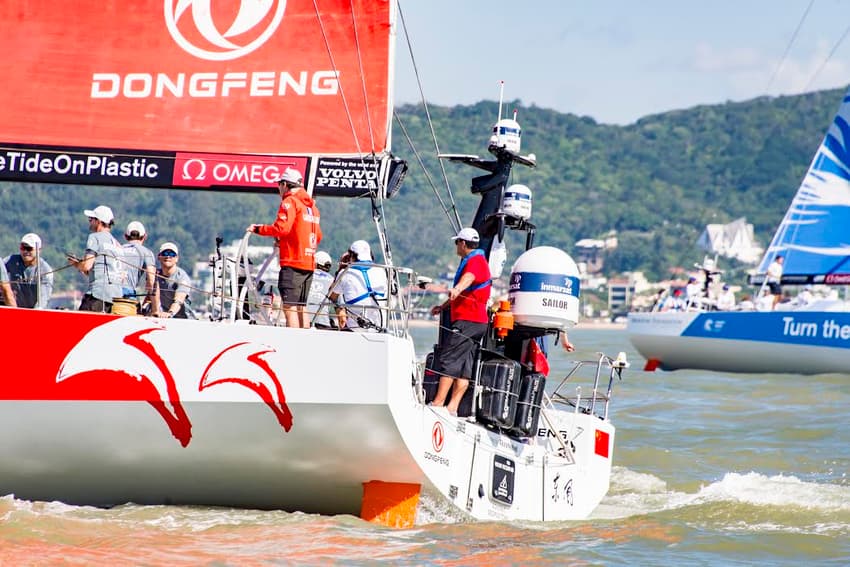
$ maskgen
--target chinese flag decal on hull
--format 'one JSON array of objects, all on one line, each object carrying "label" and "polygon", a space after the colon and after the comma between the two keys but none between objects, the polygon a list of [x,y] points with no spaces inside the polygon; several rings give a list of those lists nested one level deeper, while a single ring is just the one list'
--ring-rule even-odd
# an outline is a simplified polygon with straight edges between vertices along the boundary
[{"label": "chinese flag decal on hull", "polygon": [[600,430],[596,430],[595,435],[595,454],[607,458],[609,458],[610,437],[609,433]]}]

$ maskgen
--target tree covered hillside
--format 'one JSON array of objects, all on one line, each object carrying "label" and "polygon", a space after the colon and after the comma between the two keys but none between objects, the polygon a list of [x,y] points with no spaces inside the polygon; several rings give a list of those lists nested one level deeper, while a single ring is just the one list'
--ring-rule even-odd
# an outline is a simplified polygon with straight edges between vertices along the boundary
[{"label": "tree covered hillside", "polygon": [[[540,229],[538,242],[570,250],[576,239],[599,236],[612,229],[619,231],[619,249],[608,258],[606,273],[641,269],[660,279],[670,266],[689,265],[703,257],[694,244],[707,223],[724,223],[745,215],[763,244],[767,244],[797,188],[841,100],[843,89],[792,97],[760,98],[752,101],[699,107],[651,116],[625,127],[597,124],[592,119],[533,107],[517,106],[523,131],[523,151],[537,154],[537,169],[515,168],[515,182],[527,184],[534,193],[533,219]],[[492,123],[498,110],[497,103],[482,102],[474,106],[431,109],[443,153],[483,153],[488,131],[475,125]],[[446,164],[467,220],[478,201],[468,194],[468,176],[474,169]],[[427,147],[424,121],[417,109],[405,107],[397,110],[420,147]],[[403,198],[424,208],[425,189],[415,164]],[[432,208],[424,231],[448,231],[448,225]],[[395,138],[396,152],[406,156],[401,139]],[[438,171],[430,160],[430,171]],[[418,236],[411,234],[411,246]]]},{"label": "tree covered hillside", "polygon": [[[755,227],[757,237],[766,245],[781,218],[839,104],[843,89],[790,97],[760,98],[748,102],[698,107],[650,116],[628,126],[599,125],[592,119],[516,103],[505,104],[509,113],[516,107],[523,130],[523,152],[537,155],[538,168],[515,167],[513,182],[527,184],[534,192],[533,221],[538,227],[537,243],[558,246],[569,252],[577,239],[599,236],[614,228],[619,234],[619,248],[607,258],[606,273],[643,269],[652,278],[662,278],[670,266],[689,265],[702,258],[694,243],[706,223],[727,222],[744,215]],[[141,220],[149,228],[151,248],[168,239],[180,244],[183,266],[212,252],[217,234],[229,241],[241,237],[250,222],[272,222],[279,202],[275,195],[231,195],[185,191],[0,183],[0,254],[15,253],[21,234],[37,231],[45,241],[45,258],[56,267],[64,264],[64,252],[82,252],[88,226],[82,210],[106,203],[114,209],[119,234],[130,220]],[[441,197],[448,199],[422,108],[405,106],[396,109],[393,137],[394,152],[410,162],[410,170],[400,194],[385,204],[395,261],[432,275],[454,259],[450,243],[451,227],[399,124],[403,124]],[[430,107],[441,152],[485,155],[490,130],[499,110],[496,102],[481,102],[472,106]],[[318,199],[325,238],[321,247],[336,257],[356,238],[375,241],[368,200]],[[484,172],[458,164],[444,163],[463,224],[471,222],[478,198],[468,192],[470,178]],[[57,288],[81,283],[71,274],[57,279]],[[514,260],[520,243],[510,248]]]}]

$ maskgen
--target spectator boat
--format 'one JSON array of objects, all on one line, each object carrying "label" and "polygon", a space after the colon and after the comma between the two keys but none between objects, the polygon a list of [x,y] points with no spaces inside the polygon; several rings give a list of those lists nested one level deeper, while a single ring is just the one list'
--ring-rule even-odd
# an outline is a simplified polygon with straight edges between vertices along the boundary
[{"label": "spectator boat", "polygon": [[[627,329],[631,342],[647,361],[646,369],[674,370],[690,368],[732,372],[813,374],[826,373],[845,373],[850,363],[850,305],[845,299],[819,299],[805,306],[777,304],[775,311],[711,311],[703,310],[629,313]],[[839,109],[767,250],[751,283],[762,286],[767,268],[777,255],[785,256],[781,285],[846,286],[850,281],[850,247],[843,235],[850,218],[850,92],[844,96]]]},{"label": "spectator boat", "polygon": [[[567,520],[587,518],[608,491],[616,431],[608,415],[613,382],[628,364],[622,357],[599,356],[546,387],[534,364],[520,360],[535,338],[570,326],[578,315],[578,282],[564,252],[532,248],[567,265],[513,271],[517,294],[551,302],[551,316],[515,308],[516,326],[493,327],[479,351],[475,381],[460,417],[427,405],[429,376],[408,330],[417,274],[393,264],[381,212],[404,178],[407,164],[390,154],[391,86],[396,7],[390,0],[242,1],[233,13],[217,13],[218,3],[148,1],[133,3],[110,1],[81,6],[13,0],[0,9],[9,31],[1,40],[8,53],[26,54],[9,61],[2,109],[0,175],[8,181],[228,191],[274,191],[276,177],[287,167],[298,169],[313,195],[342,198],[363,197],[373,208],[389,290],[381,324],[364,333],[282,328],[261,308],[255,285],[263,270],[246,261],[248,233],[235,257],[220,257],[210,320],[182,320],[71,311],[0,308],[0,325],[11,331],[10,340],[38,343],[35,356],[8,358],[0,385],[0,492],[20,498],[102,506],[124,503],[227,506],[357,515],[392,525],[409,525],[426,501],[481,520]],[[532,226],[503,210],[505,183],[514,164],[533,165],[534,159],[518,154],[519,131],[499,122],[490,141],[491,160],[468,155],[446,157],[489,172],[473,182],[482,197],[474,225],[488,244],[506,229]],[[33,73],[35,63],[49,52],[52,72]]]}]

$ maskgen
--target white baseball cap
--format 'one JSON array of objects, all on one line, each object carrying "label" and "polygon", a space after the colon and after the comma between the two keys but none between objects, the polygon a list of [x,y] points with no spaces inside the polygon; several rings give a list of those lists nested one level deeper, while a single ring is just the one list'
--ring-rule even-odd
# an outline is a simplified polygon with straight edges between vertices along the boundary
[{"label": "white baseball cap", "polygon": [[159,249],[159,253],[161,253],[167,250],[170,250],[174,252],[179,255],[179,251],[178,247],[175,243],[171,242],[166,242],[161,245]]},{"label": "white baseball cap", "polygon": [[107,224],[111,223],[114,219],[113,213],[110,207],[101,205],[92,210],[84,210],[85,215],[90,218],[95,218],[104,223]]},{"label": "white baseball cap", "polygon": [[358,240],[353,242],[349,248],[349,250],[355,253],[359,261],[372,261],[371,250],[370,245],[364,240]]},{"label": "white baseball cap", "polygon": [[134,232],[137,232],[140,237],[146,236],[146,231],[144,226],[141,222],[137,221],[131,221],[127,226],[125,233],[125,235],[130,235]]},{"label": "white baseball cap", "polygon": [[20,242],[36,249],[41,249],[42,241],[38,234],[32,233],[27,233],[22,237]]},{"label": "white baseball cap", "polygon": [[457,235],[451,238],[455,241],[462,240],[472,242],[479,242],[480,239],[479,234],[474,228],[464,228],[459,231]]},{"label": "white baseball cap", "polygon": [[301,186],[303,181],[303,177],[299,171],[292,168],[287,167],[283,172],[275,181],[279,183],[282,182],[286,182],[293,185]]},{"label": "white baseball cap", "polygon": [[315,260],[317,265],[326,267],[330,268],[332,264],[332,259],[330,255],[324,251],[318,251],[315,255]]}]

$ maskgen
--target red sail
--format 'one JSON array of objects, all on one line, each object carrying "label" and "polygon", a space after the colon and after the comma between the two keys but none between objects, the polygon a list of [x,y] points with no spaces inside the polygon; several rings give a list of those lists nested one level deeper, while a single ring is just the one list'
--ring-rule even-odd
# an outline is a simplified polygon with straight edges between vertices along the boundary
[{"label": "red sail", "polygon": [[[177,152],[244,156],[249,167],[221,171],[221,180],[206,176],[206,186],[256,187],[259,179],[272,176],[279,163],[257,157],[264,154],[307,157],[379,154],[388,149],[388,128],[391,112],[390,83],[392,4],[389,0],[252,0],[169,0],[54,2],[11,0],[0,4],[0,51],[8,55],[0,61],[4,87],[0,92],[0,179],[78,183],[91,182],[117,185],[182,186],[183,170],[173,171]],[[113,150],[115,160],[111,161],[102,150]],[[188,186],[205,185],[195,178]]]}]

